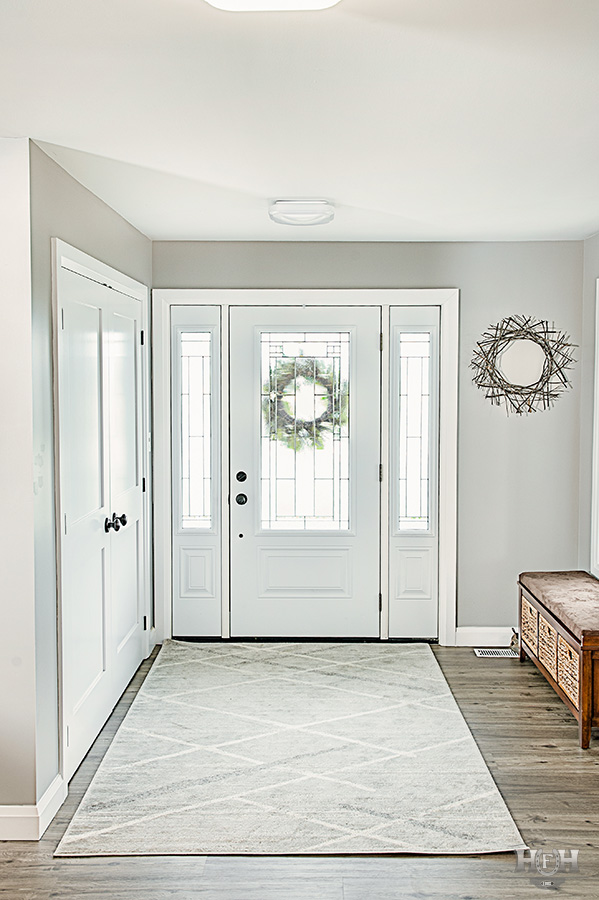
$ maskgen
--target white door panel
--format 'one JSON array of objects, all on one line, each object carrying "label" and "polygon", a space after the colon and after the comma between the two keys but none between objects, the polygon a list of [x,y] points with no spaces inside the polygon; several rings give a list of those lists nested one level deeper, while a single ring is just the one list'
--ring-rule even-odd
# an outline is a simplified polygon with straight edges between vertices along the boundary
[{"label": "white door panel", "polygon": [[138,444],[140,404],[139,351],[140,342],[139,331],[140,304],[135,300],[122,296],[116,301],[120,310],[129,308],[129,315],[114,311],[110,314],[109,327],[110,352],[108,357],[110,394],[109,402],[111,443],[110,448],[111,492],[114,500],[129,490],[139,487],[139,449]]},{"label": "white door panel", "polygon": [[257,307],[230,309],[231,627],[232,636],[299,637],[374,637],[379,635],[380,310],[376,308],[280,308]]},{"label": "white door panel", "polygon": [[[65,344],[63,361],[66,376],[67,414],[69,421],[77,425],[71,429],[68,444],[63,450],[68,456],[68,467],[71,474],[68,484],[67,514],[72,524],[103,507],[105,502],[105,484],[107,473],[104,457],[106,423],[103,404],[104,390],[102,365],[104,335],[102,301],[96,284],[88,282],[79,293],[79,301],[71,304],[68,340]],[[71,273],[66,273],[71,278],[78,278]]]}]

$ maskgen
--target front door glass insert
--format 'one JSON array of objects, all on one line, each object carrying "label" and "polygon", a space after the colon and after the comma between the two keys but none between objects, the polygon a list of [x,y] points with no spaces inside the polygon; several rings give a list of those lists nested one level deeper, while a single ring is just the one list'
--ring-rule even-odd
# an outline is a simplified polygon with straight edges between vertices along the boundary
[{"label": "front door glass insert", "polygon": [[400,383],[399,448],[399,508],[398,525],[399,531],[428,531],[430,527],[430,467],[431,461],[429,440],[430,422],[430,391],[431,337],[429,332],[418,333],[405,331],[399,334]]},{"label": "front door glass insert", "polygon": [[350,333],[268,332],[261,334],[261,485],[261,525],[265,530],[349,530],[349,399]]},{"label": "front door glass insert", "polygon": [[181,498],[181,515],[180,524],[183,529],[196,528],[204,529],[212,527],[211,500],[211,387],[210,376],[211,354],[211,332],[181,332],[180,339],[181,390],[181,433],[180,454],[181,478],[180,482]]}]

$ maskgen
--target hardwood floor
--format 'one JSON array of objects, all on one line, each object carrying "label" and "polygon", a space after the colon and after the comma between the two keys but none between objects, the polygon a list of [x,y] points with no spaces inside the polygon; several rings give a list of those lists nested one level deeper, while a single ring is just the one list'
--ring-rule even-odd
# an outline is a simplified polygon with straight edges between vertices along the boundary
[{"label": "hardwood floor", "polygon": [[[149,668],[151,660],[142,665],[71,783],[68,799],[40,842],[0,842],[0,900],[197,900],[415,900],[420,897],[435,900],[497,900],[502,897],[538,897],[556,889],[564,897],[599,897],[599,731],[590,750],[579,750],[577,723],[532,663],[509,659],[477,659],[469,648],[433,648],[433,649],[485,759],[527,843],[534,848],[579,849],[580,874],[566,873],[543,879],[536,872],[516,873],[514,853],[465,857],[130,857],[54,859],[52,853]],[[539,886],[542,880],[553,880],[556,884],[548,889]]]}]

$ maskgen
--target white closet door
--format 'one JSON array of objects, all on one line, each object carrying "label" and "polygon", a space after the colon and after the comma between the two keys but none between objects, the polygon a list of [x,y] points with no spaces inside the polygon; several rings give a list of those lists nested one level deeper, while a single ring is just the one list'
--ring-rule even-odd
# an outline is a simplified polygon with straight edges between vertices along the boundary
[{"label": "white closet door", "polygon": [[111,517],[108,450],[107,370],[105,364],[107,337],[106,289],[97,283],[62,269],[60,286],[61,320],[59,366],[60,392],[60,448],[62,511],[62,636],[63,706],[67,732],[67,745],[64,749],[67,779],[71,776],[110,712],[112,693],[112,677],[109,664],[111,656],[110,547],[112,535],[104,530],[105,518]]},{"label": "white closet door", "polygon": [[143,658],[143,561],[144,557],[141,462],[142,443],[141,302],[60,266],[58,270],[58,392],[61,534],[61,587],[63,714],[66,727],[64,766],[66,779],[71,777]]},{"label": "white closet door", "polygon": [[393,307],[391,311],[391,363],[390,470],[389,635],[393,638],[436,638],[438,634],[438,568],[439,546],[438,511],[439,373],[439,307]]},{"label": "white closet door", "polygon": [[118,531],[111,529],[110,546],[110,586],[112,625],[111,646],[114,691],[119,697],[143,657],[143,579],[144,542],[142,488],[142,430],[141,423],[142,401],[141,346],[141,305],[137,300],[111,291],[108,319],[108,351],[107,358],[108,380],[110,493],[110,516],[121,525]]},{"label": "white closet door", "polygon": [[375,637],[379,635],[380,397],[380,310],[376,308],[295,308],[231,308],[230,331],[230,402],[231,632],[233,636],[304,637]]}]

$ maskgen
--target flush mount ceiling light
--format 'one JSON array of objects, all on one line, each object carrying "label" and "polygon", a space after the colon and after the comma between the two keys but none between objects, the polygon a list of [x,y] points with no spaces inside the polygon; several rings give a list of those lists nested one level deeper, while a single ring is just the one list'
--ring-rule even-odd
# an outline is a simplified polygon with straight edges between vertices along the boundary
[{"label": "flush mount ceiling light", "polygon": [[335,210],[332,204],[326,200],[276,200],[269,206],[269,216],[275,223],[289,225],[316,225],[330,223],[334,217]]},{"label": "flush mount ceiling light", "polygon": [[329,8],[340,2],[340,0],[206,0],[209,4],[216,8],[227,11],[239,11],[243,12],[256,11],[300,11],[319,10]]}]

